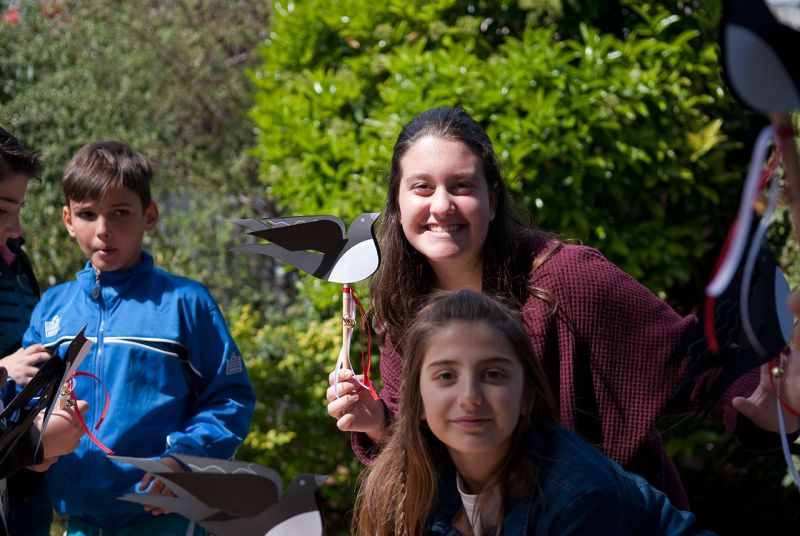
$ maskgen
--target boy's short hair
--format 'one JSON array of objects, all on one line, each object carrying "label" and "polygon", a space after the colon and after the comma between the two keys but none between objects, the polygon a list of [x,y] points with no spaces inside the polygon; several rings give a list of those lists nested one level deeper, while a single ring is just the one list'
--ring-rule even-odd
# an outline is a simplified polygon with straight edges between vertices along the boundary
[{"label": "boy's short hair", "polygon": [[152,168],[149,160],[143,153],[136,151],[126,143],[114,140],[108,140],[88,143],[78,150],[69,163],[63,175],[62,187],[67,203],[73,201],[98,200],[110,189],[124,187],[134,192],[140,197],[143,209],[147,208],[151,201],[150,181],[153,175]]},{"label": "boy's short hair", "polygon": [[26,147],[14,136],[4,128],[0,127],[0,182],[13,173],[26,176],[30,179],[40,179],[43,169],[43,165],[38,151],[31,150]]}]

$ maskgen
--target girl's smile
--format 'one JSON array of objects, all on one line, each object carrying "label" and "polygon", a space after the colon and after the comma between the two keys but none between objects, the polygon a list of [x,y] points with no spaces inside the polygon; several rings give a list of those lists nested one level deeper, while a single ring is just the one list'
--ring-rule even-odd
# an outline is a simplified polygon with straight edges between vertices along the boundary
[{"label": "girl's smile", "polygon": [[510,439],[517,426],[523,408],[524,374],[517,355],[505,336],[485,323],[457,321],[432,336],[425,351],[420,377],[420,393],[423,409],[422,419],[426,421],[434,435],[445,444],[458,470],[466,479],[485,481],[509,451]]},{"label": "girl's smile", "polygon": [[434,270],[441,288],[447,288],[446,282],[452,282],[454,274],[475,276],[479,282],[482,271],[482,253],[490,222],[495,214],[481,161],[464,143],[432,136],[420,138],[411,146],[401,160],[402,175],[398,197],[400,221],[405,237],[416,250],[426,257]]}]

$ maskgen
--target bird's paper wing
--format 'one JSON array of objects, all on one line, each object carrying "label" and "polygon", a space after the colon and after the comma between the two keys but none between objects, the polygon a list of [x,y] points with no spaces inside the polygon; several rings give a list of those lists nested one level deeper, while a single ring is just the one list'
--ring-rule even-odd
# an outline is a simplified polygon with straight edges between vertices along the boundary
[{"label": "bird's paper wing", "polygon": [[228,220],[229,222],[246,228],[252,231],[267,229],[271,226],[260,220],[254,219],[237,219],[235,220]]},{"label": "bird's paper wing", "polygon": [[[273,243],[263,243],[261,244],[250,244],[233,248],[232,251],[239,253],[247,253],[263,255],[272,257],[284,263],[289,264],[300,270],[312,275],[319,277],[325,273],[328,262],[323,267],[323,261],[325,261],[325,256],[321,253],[304,251],[300,252],[295,252],[289,251]],[[331,256],[329,260],[333,261],[336,259]]]},{"label": "bird's paper wing", "polygon": [[[64,370],[58,383],[55,393],[55,401],[62,397],[61,390],[61,386],[70,379],[71,375],[75,372],[93,345],[92,341],[88,340],[84,335],[87,325],[84,325],[79,332],[73,339],[68,347],[67,351],[64,358]],[[39,443],[40,444],[50,417],[53,411],[59,405],[56,403],[48,403],[46,413],[43,420]]]},{"label": "bird's paper wing", "polygon": [[160,474],[164,473],[175,472],[173,468],[164,464],[157,459],[147,458],[126,457],[124,456],[112,455],[107,457],[114,461],[132,465],[146,472],[154,474]]},{"label": "bird's paper wing", "polygon": [[277,225],[271,228],[251,231],[250,234],[269,241],[289,251],[319,251],[324,253],[335,252],[342,247],[345,232],[343,223],[339,219],[332,216],[317,216],[309,221],[302,221],[289,225]]},{"label": "bird's paper wing", "polygon": [[0,460],[4,459],[14,445],[30,428],[39,412],[46,411],[42,424],[39,442],[37,449],[41,446],[41,440],[52,412],[55,407],[54,403],[61,385],[66,379],[70,370],[74,370],[86,354],[92,343],[84,337],[85,325],[70,344],[64,359],[54,356],[43,364],[37,373],[0,414]]},{"label": "bird's paper wing", "polygon": [[193,472],[175,472],[155,475],[161,480],[174,492],[178,495],[190,495],[214,510],[223,510],[244,517],[254,516],[277,502],[280,491],[275,486],[273,481],[254,474],[236,474]]},{"label": "bird's paper wing", "polygon": [[341,232],[341,236],[344,236],[345,231],[343,222],[338,217],[330,215],[309,215],[307,216],[281,217],[282,218],[271,218],[264,220],[270,227],[283,227],[309,223],[320,220],[327,220],[337,224],[340,228]]},{"label": "bird's paper wing", "polygon": [[191,520],[196,521],[217,514],[218,510],[204,503],[190,493],[169,482],[165,475],[176,472],[173,468],[164,464],[157,459],[128,457],[112,455],[108,457],[117,462],[126,463],[152,474],[166,483],[175,496],[171,496],[141,493],[126,494],[118,497],[119,500],[158,507],[183,516]]},{"label": "bird's paper wing", "polygon": [[[137,493],[130,493],[119,496],[118,499],[123,501],[158,507],[183,516],[193,521],[202,517],[203,513],[195,513],[186,500],[182,497],[157,494]],[[198,502],[202,509],[208,510],[205,506]]]},{"label": "bird's paper wing", "polygon": [[84,334],[88,325],[84,325],[79,332],[71,342],[65,355],[64,361],[67,366],[65,373],[67,377],[77,370],[83,360],[88,353],[94,343],[86,338]]},{"label": "bird's paper wing", "polygon": [[[167,485],[173,493],[188,504],[181,508],[188,508],[193,505],[193,509],[197,510],[199,508],[195,503],[201,504],[209,510],[204,515],[219,510],[215,505],[207,503],[201,495],[198,498],[196,489],[185,489],[180,482],[176,482],[173,478],[177,475],[192,474],[181,471],[177,471],[157,460],[145,458],[135,458],[115,456],[110,456],[111,460],[130,464],[144,471],[153,475]],[[143,493],[142,496],[148,497],[148,493]],[[145,502],[142,504],[153,504]]]},{"label": "bird's paper wing", "polygon": [[192,497],[174,496],[155,494],[142,494],[133,493],[120,496],[118,499],[123,501],[153,506],[178,514],[188,519],[196,522],[207,517],[217,514],[218,512]]},{"label": "bird's paper wing", "polygon": [[276,471],[254,463],[250,462],[231,460],[225,460],[180,454],[177,454],[173,456],[188,467],[190,471],[195,472],[223,473],[238,474],[250,474],[259,475],[273,481],[277,489],[281,490],[283,487],[282,479]]},{"label": "bird's paper wing", "polygon": [[59,381],[62,377],[65,366],[61,358],[53,357],[46,362],[23,389],[3,410],[0,414],[0,462],[6,457],[20,438],[28,432],[39,412],[53,405],[56,393],[60,385]]},{"label": "bird's paper wing", "polygon": [[763,0],[726,0],[724,4],[720,43],[724,77],[734,95],[748,107],[764,114],[775,112],[789,113],[800,107],[800,56],[796,52],[800,39],[800,32],[780,22],[770,10]]}]

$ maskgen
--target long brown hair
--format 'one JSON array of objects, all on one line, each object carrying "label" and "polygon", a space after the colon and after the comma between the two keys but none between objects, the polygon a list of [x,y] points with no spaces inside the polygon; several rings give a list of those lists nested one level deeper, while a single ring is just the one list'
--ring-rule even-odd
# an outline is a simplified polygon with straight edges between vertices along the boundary
[{"label": "long brown hair", "polygon": [[490,195],[495,203],[495,218],[490,222],[482,253],[483,271],[482,291],[500,297],[517,307],[522,305],[531,291],[528,286],[534,254],[547,235],[527,228],[511,208],[506,186],[502,178],[492,142],[481,125],[460,107],[440,107],[428,110],[416,116],[403,127],[394,145],[386,202],[378,231],[382,260],[378,270],[372,279],[370,293],[376,328],[397,342],[416,311],[433,287],[433,270],[424,256],[415,250],[405,236],[401,226],[398,200],[402,176],[401,161],[413,144],[420,139],[429,136],[461,142],[481,160]]},{"label": "long brown hair", "polygon": [[523,413],[511,438],[511,450],[502,465],[496,470],[484,489],[499,488],[502,501],[511,496],[521,496],[536,488],[538,473],[535,458],[525,448],[532,423],[545,418],[556,419],[552,392],[516,313],[485,294],[468,290],[453,292],[435,292],[430,301],[420,312],[408,332],[403,349],[405,357],[399,410],[387,443],[371,468],[362,476],[353,519],[353,533],[366,536],[411,535],[421,534],[434,506],[437,496],[437,471],[450,460],[446,448],[432,433],[420,417],[423,407],[419,389],[421,371],[426,350],[432,338],[445,327],[454,322],[482,323],[495,329],[511,344],[522,366],[524,383]]}]

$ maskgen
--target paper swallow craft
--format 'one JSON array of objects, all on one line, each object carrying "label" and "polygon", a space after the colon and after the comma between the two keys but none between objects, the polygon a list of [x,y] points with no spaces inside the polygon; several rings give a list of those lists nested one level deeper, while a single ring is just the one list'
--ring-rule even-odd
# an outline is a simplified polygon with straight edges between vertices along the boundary
[{"label": "paper swallow craft", "polygon": [[14,445],[30,428],[39,412],[45,411],[38,448],[41,446],[41,438],[49,420],[50,415],[55,408],[61,386],[65,383],[77,368],[92,346],[92,342],[84,336],[85,325],[71,342],[63,359],[56,355],[47,360],[19,394],[0,412],[0,461],[6,457]]},{"label": "paper swallow craft", "polygon": [[233,223],[249,229],[248,234],[270,241],[265,244],[253,244],[236,247],[234,251],[260,254],[274,257],[320,279],[336,283],[348,284],[357,282],[367,278],[377,270],[380,260],[380,253],[372,227],[380,213],[363,213],[354,219],[346,233],[344,223],[337,217],[328,215],[275,218],[263,220],[253,219],[232,220]]},{"label": "paper swallow craft", "polygon": [[269,536],[322,535],[324,526],[321,512],[315,494],[324,477],[317,475],[303,474],[294,479],[281,496],[282,481],[279,475],[273,470],[251,463],[181,455],[173,456],[188,468],[185,472],[176,471],[156,460],[111,456],[113,460],[133,465],[154,475],[168,486],[176,496],[140,494],[121,495],[120,500],[156,506],[188,518],[218,536]]},{"label": "paper swallow craft", "polygon": [[[721,45],[723,73],[729,86],[736,97],[748,107],[763,114],[778,113],[788,113],[800,107],[800,32],[779,21],[768,5],[762,0],[726,0],[723,5],[723,13],[721,35]],[[795,5],[795,16],[798,9]]]}]

